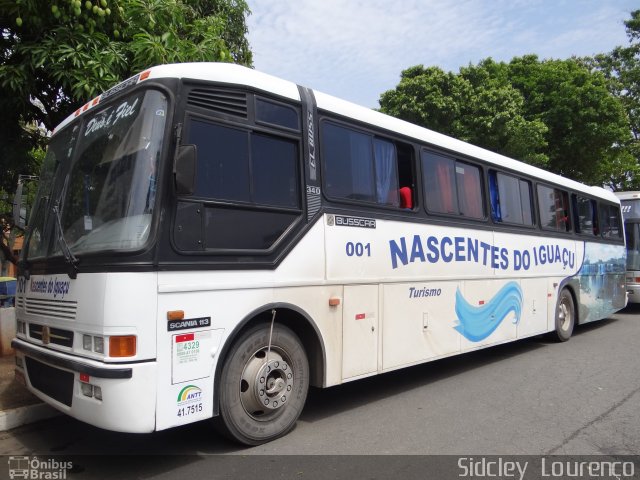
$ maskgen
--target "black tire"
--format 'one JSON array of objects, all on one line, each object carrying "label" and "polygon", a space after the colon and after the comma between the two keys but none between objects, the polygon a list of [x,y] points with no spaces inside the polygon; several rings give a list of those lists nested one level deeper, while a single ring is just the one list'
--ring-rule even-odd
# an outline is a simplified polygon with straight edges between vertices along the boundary
[{"label": "black tire", "polygon": [[558,342],[564,342],[569,340],[573,332],[576,320],[575,307],[572,295],[567,289],[563,289],[559,296],[556,308],[555,319],[555,330],[549,334],[552,339]]},{"label": "black tire", "polygon": [[221,373],[219,399],[220,414],[213,422],[227,437],[246,445],[257,445],[270,441],[287,433],[293,428],[305,404],[309,382],[309,367],[306,353],[302,344],[294,332],[282,325],[274,324],[270,351],[267,358],[270,330],[270,324],[262,324],[250,329],[240,336],[228,353]]}]

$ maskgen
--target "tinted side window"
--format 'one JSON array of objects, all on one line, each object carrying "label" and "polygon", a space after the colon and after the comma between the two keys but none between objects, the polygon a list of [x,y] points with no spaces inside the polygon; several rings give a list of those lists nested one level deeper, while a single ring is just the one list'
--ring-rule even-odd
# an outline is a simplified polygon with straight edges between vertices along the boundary
[{"label": "tinted side window", "polygon": [[498,172],[489,171],[489,182],[491,202],[491,210],[494,221],[524,225],[533,225],[533,219],[531,201],[531,187],[529,182],[515,177]]},{"label": "tinted side window", "polygon": [[220,200],[243,201],[250,202],[249,161],[249,132],[192,119],[190,125],[187,143],[196,145],[198,159],[197,166],[195,195]]},{"label": "tinted side window", "polygon": [[220,251],[231,254],[240,250],[267,250],[274,246],[298,220],[301,216],[299,160],[299,141],[246,129],[223,126],[188,116],[185,143],[197,145],[196,187],[193,198],[181,198],[177,206],[174,234],[175,243],[178,249],[185,251]]},{"label": "tinted side window", "polygon": [[398,156],[396,146],[393,142],[327,122],[324,124],[322,132],[325,190],[330,197],[378,203],[384,205],[399,206]]},{"label": "tinted side window", "polygon": [[299,207],[297,163],[297,144],[293,141],[222,126],[198,120],[191,119],[187,143],[195,144],[197,148],[197,166],[195,195],[215,200],[234,201],[295,208]]},{"label": "tinted side window", "polygon": [[621,218],[620,211],[618,207],[611,205],[605,205],[601,204],[599,209],[600,211],[600,221],[602,233],[602,237],[607,238],[622,238]]},{"label": "tinted side window", "polygon": [[299,207],[298,178],[296,165],[298,156],[296,143],[282,139],[254,133],[251,137],[251,161],[253,185],[253,201],[258,204],[288,207]]},{"label": "tinted side window", "polygon": [[373,166],[373,153],[370,136],[328,123],[323,128],[323,141],[325,165],[325,179],[327,195],[334,197],[357,200],[374,201]]},{"label": "tinted side window", "polygon": [[450,158],[441,156],[431,152],[423,151],[422,158],[426,204],[429,211],[434,213],[459,214],[455,172],[455,161]]},{"label": "tinted side window", "polygon": [[538,196],[538,203],[541,221],[541,225],[543,229],[552,230],[562,232],[567,232],[571,231],[570,211],[568,193],[564,191],[541,185],[537,186]]},{"label": "tinted side window", "polygon": [[597,216],[596,203],[595,201],[579,195],[573,195],[574,207],[576,218],[576,231],[579,233],[589,235],[598,235],[598,220]]},{"label": "tinted side window", "polygon": [[256,98],[256,120],[265,123],[280,126],[298,131],[300,130],[300,125],[297,111],[294,108],[265,100],[264,99]]},{"label": "tinted side window", "polygon": [[427,210],[433,213],[455,214],[471,218],[482,219],[484,215],[481,174],[479,167],[468,164],[428,151],[423,151],[422,156],[424,183]]}]

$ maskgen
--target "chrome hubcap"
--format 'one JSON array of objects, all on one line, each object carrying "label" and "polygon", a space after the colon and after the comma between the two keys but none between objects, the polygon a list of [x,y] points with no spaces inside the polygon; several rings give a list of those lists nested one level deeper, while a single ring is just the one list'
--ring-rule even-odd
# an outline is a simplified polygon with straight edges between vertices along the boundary
[{"label": "chrome hubcap", "polygon": [[561,324],[561,328],[563,331],[567,331],[570,325],[571,321],[571,312],[568,306],[568,302],[564,299],[559,306],[559,310],[558,314]]},{"label": "chrome hubcap", "polygon": [[243,371],[240,387],[240,398],[245,411],[251,416],[257,419],[262,419],[273,415],[286,404],[294,386],[294,377],[292,369],[281,353],[272,349],[267,362],[266,350],[257,351],[247,363]]}]

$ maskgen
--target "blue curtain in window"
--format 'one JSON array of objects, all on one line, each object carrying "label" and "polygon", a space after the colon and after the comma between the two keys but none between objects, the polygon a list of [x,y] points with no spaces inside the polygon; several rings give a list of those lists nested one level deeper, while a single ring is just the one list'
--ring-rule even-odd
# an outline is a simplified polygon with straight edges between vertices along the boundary
[{"label": "blue curtain in window", "polygon": [[350,196],[352,199],[374,201],[373,182],[373,166],[370,137],[366,135],[354,132],[349,132],[350,146],[350,153],[352,192]]},{"label": "blue curtain in window", "polygon": [[490,172],[489,177],[490,202],[491,206],[491,212],[493,220],[501,223],[502,219],[499,200],[499,195],[496,174],[495,172]]},{"label": "blue curtain in window", "polygon": [[398,183],[395,156],[395,148],[393,143],[374,138],[375,171],[376,173],[376,200],[378,203],[385,204],[399,205],[398,192]]}]

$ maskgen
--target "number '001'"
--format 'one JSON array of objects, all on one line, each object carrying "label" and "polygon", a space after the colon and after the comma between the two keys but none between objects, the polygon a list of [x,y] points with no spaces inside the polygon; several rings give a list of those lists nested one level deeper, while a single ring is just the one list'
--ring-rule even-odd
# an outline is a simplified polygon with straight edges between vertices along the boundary
[{"label": "number '001'", "polygon": [[371,257],[371,252],[370,243],[363,244],[359,242],[355,243],[351,242],[347,242],[346,247],[346,255],[350,257],[355,256],[360,257],[365,256]]}]

